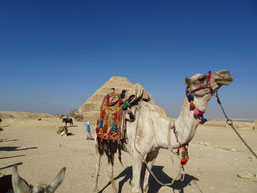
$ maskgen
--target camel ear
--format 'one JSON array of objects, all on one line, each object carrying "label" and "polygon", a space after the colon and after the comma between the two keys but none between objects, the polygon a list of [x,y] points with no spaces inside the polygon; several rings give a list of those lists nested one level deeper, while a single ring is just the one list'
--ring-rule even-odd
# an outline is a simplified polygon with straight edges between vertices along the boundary
[{"label": "camel ear", "polygon": [[17,164],[16,166],[14,166],[12,174],[12,184],[14,192],[15,193],[30,193],[31,191],[30,187],[26,181],[19,176],[17,168]]},{"label": "camel ear", "polygon": [[60,171],[50,184],[48,185],[48,189],[49,189],[51,193],[55,192],[55,191],[63,181],[65,174],[66,169],[65,167],[60,170]]},{"label": "camel ear", "polygon": [[189,85],[190,87],[191,82],[189,78],[186,77],[184,80],[188,87]]}]

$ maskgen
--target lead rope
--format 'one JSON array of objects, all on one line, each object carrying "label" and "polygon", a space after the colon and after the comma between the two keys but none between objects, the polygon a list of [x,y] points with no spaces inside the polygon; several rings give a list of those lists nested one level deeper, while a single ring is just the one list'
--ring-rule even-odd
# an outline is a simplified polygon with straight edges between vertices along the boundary
[{"label": "lead rope", "polygon": [[[176,134],[175,127],[175,121],[172,121],[172,125],[168,131],[168,151],[179,156],[178,157],[180,160],[180,151],[179,153],[180,148],[179,147],[177,153],[173,152],[171,144],[171,137],[170,139],[171,134],[171,130],[173,129],[175,137],[176,137],[178,143],[180,144],[180,141],[179,143],[178,138]],[[180,175],[180,178],[179,179],[182,181],[184,181],[185,176],[185,172],[184,167],[181,163],[180,165],[180,173],[177,175]],[[174,162],[174,161],[171,154],[170,155],[172,162],[173,164]],[[176,177],[178,178],[178,176]]]},{"label": "lead rope", "polygon": [[257,156],[256,154],[246,142],[238,132],[235,128],[233,124],[233,121],[230,119],[228,117],[224,109],[218,96],[218,92],[216,90],[216,95],[217,101],[221,108],[224,115],[226,119],[226,123],[234,130],[237,135],[248,149],[255,157],[257,160]]},{"label": "lead rope", "polygon": [[[145,164],[148,171],[152,176],[160,185],[165,186],[169,186],[173,185],[176,180],[180,179],[180,176],[183,176],[181,175],[183,167],[184,166],[181,166],[178,174],[170,183],[164,183],[160,182],[151,170],[150,168],[149,170],[148,164],[144,158],[144,157],[141,152],[140,153],[136,146],[136,140],[137,132],[138,124],[141,110],[140,112],[140,108],[138,108],[138,113],[139,113],[138,117],[138,121],[137,122],[135,136],[134,143],[134,147],[137,152],[142,156],[142,159]],[[171,158],[173,163],[175,162],[173,160],[172,157]],[[182,179],[184,179],[184,174],[183,177]],[[170,145],[171,144],[167,145],[170,146]],[[170,147],[167,148],[170,149]]]}]

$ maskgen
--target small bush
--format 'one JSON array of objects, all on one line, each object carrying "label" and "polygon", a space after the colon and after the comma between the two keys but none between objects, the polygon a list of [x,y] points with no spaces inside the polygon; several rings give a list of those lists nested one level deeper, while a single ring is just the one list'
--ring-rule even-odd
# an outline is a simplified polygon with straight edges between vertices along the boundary
[{"label": "small bush", "polygon": [[73,109],[75,110],[71,110],[69,113],[69,116],[74,118],[75,120],[79,121],[83,121],[84,119],[83,115],[77,110],[79,109]]}]

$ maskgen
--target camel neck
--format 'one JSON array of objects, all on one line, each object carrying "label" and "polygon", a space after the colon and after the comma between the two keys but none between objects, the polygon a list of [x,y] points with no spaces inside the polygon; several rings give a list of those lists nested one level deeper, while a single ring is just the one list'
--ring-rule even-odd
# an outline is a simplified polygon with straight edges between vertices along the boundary
[{"label": "camel neck", "polygon": [[[185,144],[189,143],[192,139],[195,134],[199,121],[199,119],[194,117],[194,111],[192,110],[190,110],[190,104],[185,96],[184,102],[181,109],[180,114],[176,121],[175,122],[175,131],[177,132],[177,136],[180,143]],[[207,106],[207,105],[205,107],[204,105],[202,109],[204,112]],[[197,101],[197,103],[200,102],[202,101]]]}]

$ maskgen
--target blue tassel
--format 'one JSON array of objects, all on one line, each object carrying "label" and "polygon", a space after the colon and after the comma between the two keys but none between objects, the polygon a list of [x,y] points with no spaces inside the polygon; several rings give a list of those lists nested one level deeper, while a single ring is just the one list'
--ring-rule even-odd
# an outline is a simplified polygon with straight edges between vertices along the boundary
[{"label": "blue tassel", "polygon": [[101,119],[99,128],[103,128],[103,121],[105,120]]},{"label": "blue tassel", "polygon": [[200,120],[204,123],[203,124],[208,121],[207,120],[206,118],[202,118],[202,120]]},{"label": "blue tassel", "polygon": [[193,101],[194,99],[194,95],[193,94],[189,92],[188,97],[189,101]]}]

